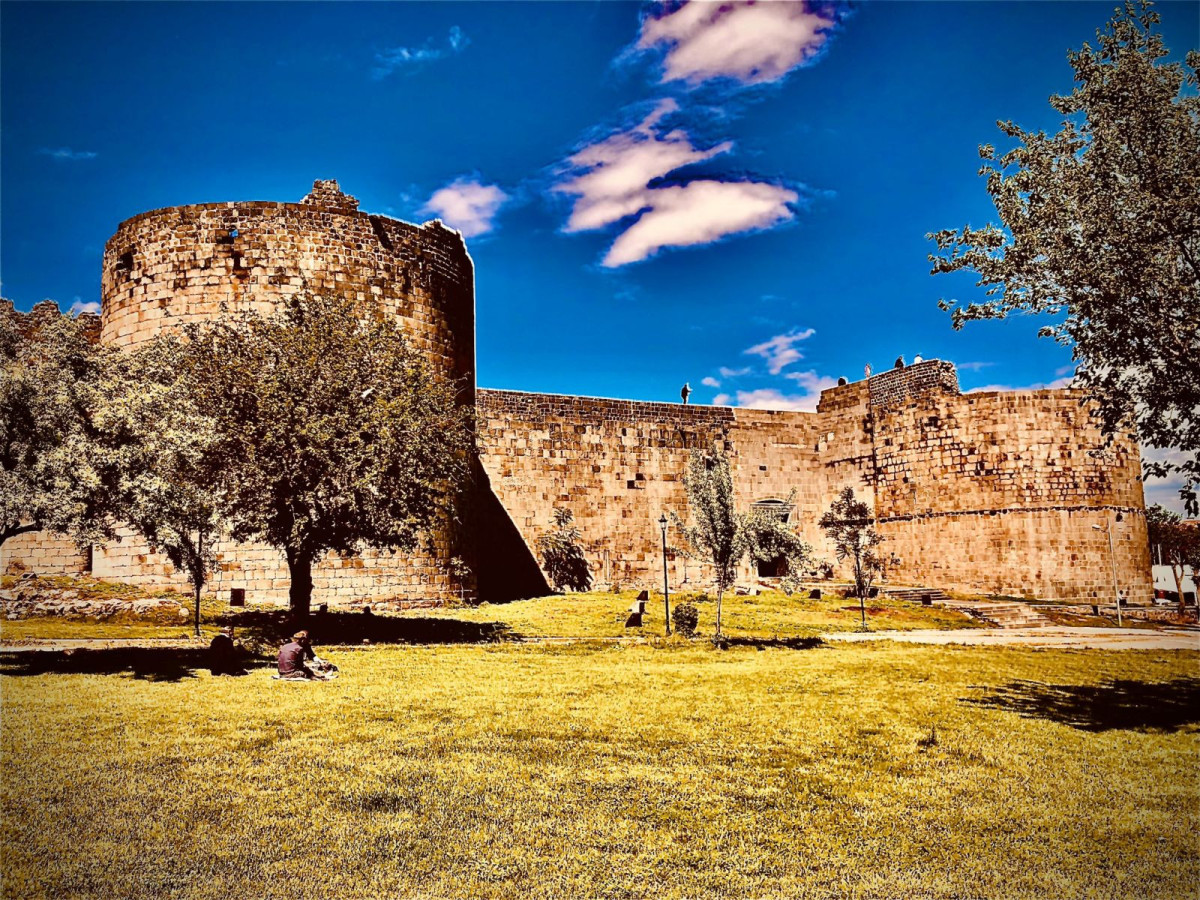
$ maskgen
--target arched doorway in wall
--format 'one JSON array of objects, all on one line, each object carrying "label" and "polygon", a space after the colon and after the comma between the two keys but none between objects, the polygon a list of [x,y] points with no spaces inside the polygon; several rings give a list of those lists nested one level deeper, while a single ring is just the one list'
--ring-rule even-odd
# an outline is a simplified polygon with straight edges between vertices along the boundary
[{"label": "arched doorway in wall", "polygon": [[[771,498],[757,501],[751,504],[753,511],[773,517],[784,523],[788,522],[793,511],[793,505],[783,500]],[[785,577],[788,573],[788,564],[785,556],[780,555],[769,559],[756,561],[756,570],[758,577],[763,578]]]}]

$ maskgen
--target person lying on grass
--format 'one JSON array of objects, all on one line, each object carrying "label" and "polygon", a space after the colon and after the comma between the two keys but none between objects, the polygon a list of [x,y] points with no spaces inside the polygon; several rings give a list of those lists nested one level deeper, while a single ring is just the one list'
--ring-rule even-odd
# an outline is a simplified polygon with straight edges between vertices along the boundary
[{"label": "person lying on grass", "polygon": [[[280,650],[278,658],[278,678],[285,680],[330,680],[336,676],[338,667],[317,657],[312,648],[308,632],[302,629],[294,635],[291,642],[284,645]],[[312,660],[312,667],[306,666],[306,660]]]}]

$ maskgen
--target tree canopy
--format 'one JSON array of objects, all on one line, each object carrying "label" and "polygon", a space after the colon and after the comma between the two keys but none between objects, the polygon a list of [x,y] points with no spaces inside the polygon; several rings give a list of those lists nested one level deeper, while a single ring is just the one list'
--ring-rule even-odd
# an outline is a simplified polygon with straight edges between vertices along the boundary
[{"label": "tree canopy", "polygon": [[1200,96],[1200,52],[1188,52],[1186,64],[1163,61],[1169,53],[1155,27],[1160,19],[1147,3],[1133,0],[1117,11],[1095,43],[1067,53],[1077,83],[1071,94],[1051,96],[1050,103],[1064,118],[1057,134],[1025,130],[1008,120],[997,125],[1016,145],[1003,152],[983,144],[981,170],[1001,224],[945,230],[929,235],[936,243],[933,274],[974,271],[987,299],[981,302],[941,301],[956,329],[971,320],[1000,319],[1016,313],[1046,314],[1057,319],[1039,332],[1073,349],[1076,385],[1087,389],[1103,431],[1110,436],[1133,428],[1144,446],[1174,453],[1179,462],[1147,462],[1146,475],[1183,474],[1185,502],[1195,511],[1195,486],[1200,480]]},{"label": "tree canopy", "polygon": [[340,297],[296,297],[277,315],[228,317],[206,325],[188,326],[173,340],[181,377],[197,410],[207,418],[216,437],[204,450],[218,464],[223,512],[233,540],[260,540],[284,551],[291,575],[290,602],[296,612],[307,613],[311,600],[313,564],[327,552],[355,553],[366,547],[409,551],[441,517],[449,515],[452,499],[469,477],[472,413],[460,386],[432,371],[421,352],[406,339],[400,325],[376,307]]},{"label": "tree canopy", "polygon": [[116,352],[97,346],[89,333],[89,320],[62,314],[54,303],[41,303],[28,314],[17,312],[7,300],[0,303],[0,543],[19,534],[46,529],[73,536],[81,546],[111,537],[115,486],[106,473],[95,416],[102,403],[106,368]]},{"label": "tree canopy", "polygon": [[836,555],[839,560],[850,560],[855,583],[855,591],[860,600],[862,627],[866,629],[865,601],[876,577],[883,572],[886,561],[879,549],[883,539],[873,527],[870,506],[856,498],[853,488],[845,487],[834,500],[829,509],[819,520],[819,525],[834,543]]}]

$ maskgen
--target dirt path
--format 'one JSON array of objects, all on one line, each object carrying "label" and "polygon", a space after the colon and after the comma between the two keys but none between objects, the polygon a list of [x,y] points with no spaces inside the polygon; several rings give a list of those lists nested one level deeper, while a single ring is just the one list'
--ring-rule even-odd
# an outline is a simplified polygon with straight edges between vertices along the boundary
[{"label": "dirt path", "polygon": [[1200,628],[1173,628],[1160,630],[1083,627],[1041,627],[1026,629],[1013,628],[997,629],[928,630],[830,633],[821,636],[827,641],[864,641],[891,640],[923,644],[987,646],[1014,646],[1111,649],[1200,650]]}]

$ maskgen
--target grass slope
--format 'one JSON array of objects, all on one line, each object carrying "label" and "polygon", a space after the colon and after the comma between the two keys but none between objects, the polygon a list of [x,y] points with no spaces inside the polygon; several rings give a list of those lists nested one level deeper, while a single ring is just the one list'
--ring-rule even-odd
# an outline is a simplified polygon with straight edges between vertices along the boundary
[{"label": "grass slope", "polygon": [[3,892],[9,897],[242,898],[267,896],[384,897],[1163,897],[1195,896],[1200,883],[1196,770],[1200,749],[1197,654],[851,645],[805,651],[739,648],[723,652],[699,645],[447,646],[331,651],[344,677],[326,685],[280,685],[261,670],[239,680],[182,671],[166,682],[121,675],[26,674],[10,660],[1,688]]}]

